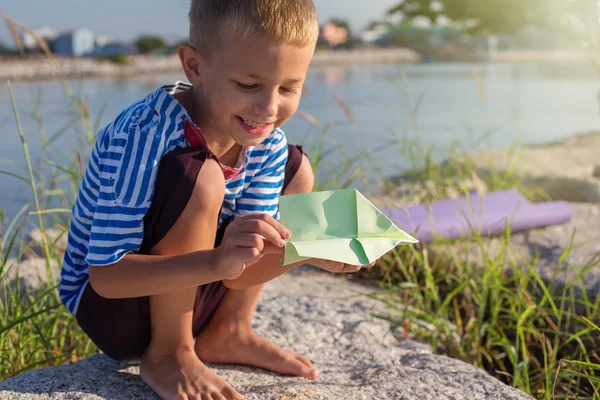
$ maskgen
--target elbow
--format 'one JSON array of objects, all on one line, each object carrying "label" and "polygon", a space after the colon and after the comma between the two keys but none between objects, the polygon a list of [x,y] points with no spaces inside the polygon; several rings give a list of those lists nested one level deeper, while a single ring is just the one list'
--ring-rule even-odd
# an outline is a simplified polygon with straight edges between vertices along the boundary
[{"label": "elbow", "polygon": [[100,296],[109,299],[114,297],[105,282],[104,275],[105,271],[102,270],[106,267],[92,266],[91,265],[88,267],[88,271],[90,282],[90,284],[95,292]]}]

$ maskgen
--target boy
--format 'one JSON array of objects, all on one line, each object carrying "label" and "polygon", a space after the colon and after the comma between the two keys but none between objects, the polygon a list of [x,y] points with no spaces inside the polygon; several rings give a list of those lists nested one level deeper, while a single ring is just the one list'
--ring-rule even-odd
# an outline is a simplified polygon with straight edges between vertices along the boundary
[{"label": "boy", "polygon": [[[317,17],[311,0],[192,0],[190,15],[190,44],[177,48],[189,84],[162,87],[125,110],[99,133],[73,212],[60,286],[60,297],[86,333],[110,357],[123,361],[141,360],[141,378],[163,399],[240,399],[240,394],[206,367],[202,362],[244,364],[313,379],[319,374],[308,359],[282,349],[251,331],[251,318],[264,283],[299,265],[279,266],[284,241],[292,235],[278,221],[278,195],[312,191],[313,177],[309,162],[297,147],[289,147],[280,126],[296,112],[318,35]],[[323,260],[311,260],[311,264],[332,272],[356,272],[361,268]]]}]

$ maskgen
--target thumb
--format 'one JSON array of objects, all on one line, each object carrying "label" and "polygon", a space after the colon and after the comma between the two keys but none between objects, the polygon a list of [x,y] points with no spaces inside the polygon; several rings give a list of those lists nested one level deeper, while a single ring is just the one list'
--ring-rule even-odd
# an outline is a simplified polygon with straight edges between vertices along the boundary
[{"label": "thumb", "polygon": [[270,242],[265,241],[264,247],[262,252],[264,253],[262,254],[276,254],[283,255],[285,252],[285,247],[281,247],[277,246]]}]

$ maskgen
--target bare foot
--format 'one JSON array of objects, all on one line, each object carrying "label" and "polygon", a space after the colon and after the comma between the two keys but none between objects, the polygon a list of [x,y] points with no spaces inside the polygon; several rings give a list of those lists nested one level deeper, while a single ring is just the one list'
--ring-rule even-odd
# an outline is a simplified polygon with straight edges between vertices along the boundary
[{"label": "bare foot", "polygon": [[282,349],[263,337],[257,334],[249,327],[221,326],[213,327],[209,325],[196,339],[196,353],[203,362],[219,364],[230,364],[247,365],[266,369],[280,374],[300,376],[313,380],[318,379],[318,372],[310,361],[292,351]]},{"label": "bare foot", "polygon": [[223,380],[216,375],[199,360],[193,349],[189,348],[170,354],[166,354],[155,351],[147,350],[141,360],[140,373],[141,377],[162,399],[167,400],[175,399],[180,400],[196,399],[225,400],[235,400],[242,399],[242,396]]}]

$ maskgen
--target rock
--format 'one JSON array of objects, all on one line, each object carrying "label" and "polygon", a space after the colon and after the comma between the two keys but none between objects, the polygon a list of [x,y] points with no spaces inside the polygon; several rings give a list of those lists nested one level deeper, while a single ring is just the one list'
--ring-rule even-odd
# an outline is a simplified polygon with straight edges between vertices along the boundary
[{"label": "rock", "polygon": [[17,272],[19,276],[19,284],[22,295],[27,292],[32,294],[41,289],[48,288],[47,284],[56,284],[60,276],[60,264],[53,259],[51,261],[51,267],[48,271],[45,258],[28,258],[19,262],[15,259],[8,259],[6,266],[7,269],[6,276],[0,286],[0,296],[2,296],[6,286],[4,282],[11,287],[15,287],[15,283],[17,278]]},{"label": "rock", "polygon": [[[48,242],[51,247],[51,267],[49,272],[46,265],[45,253],[41,231],[38,229],[27,232],[24,243],[23,253],[26,255],[20,259],[9,259],[6,265],[7,273],[0,285],[0,295],[2,295],[6,287],[5,283],[14,288],[18,270],[20,287],[22,294],[26,290],[30,293],[34,293],[38,290],[48,288],[47,284],[56,284],[60,276],[60,264],[57,259],[62,261],[67,245],[67,235],[66,231],[58,229],[46,229],[46,235]],[[50,272],[51,276],[47,273]]]},{"label": "rock", "polygon": [[[390,332],[388,322],[372,317],[373,313],[386,313],[387,309],[383,304],[367,296],[373,289],[345,279],[307,269],[299,269],[268,284],[258,306],[253,328],[277,344],[294,350],[310,358],[320,370],[321,376],[319,381],[314,382],[294,377],[285,377],[259,369],[237,366],[214,366],[215,372],[231,383],[248,399],[386,399],[421,400],[425,399],[512,400],[532,399],[527,395],[500,382],[483,371],[466,363],[443,356],[433,355],[428,347],[409,341],[397,341]],[[105,355],[94,355],[74,365],[65,365],[32,371],[0,383],[0,399],[40,400],[45,399],[107,399],[116,400],[138,398],[156,398],[139,377],[139,368],[110,360]]]},{"label": "rock", "polygon": [[575,202],[600,202],[600,178],[597,163],[600,150],[600,133],[590,133],[571,137],[565,140],[544,145],[528,146],[517,149],[500,149],[481,152],[470,156],[480,171],[482,175],[489,174],[492,169],[496,173],[512,170],[522,177],[526,186],[543,189],[553,200],[563,200]]},{"label": "rock", "polygon": [[541,188],[552,200],[562,200],[574,202],[591,202],[595,203],[600,202],[600,178],[596,178],[592,176],[574,177],[555,175],[546,175],[537,177],[529,176],[525,177],[524,184],[529,187],[536,188]]},{"label": "rock", "polygon": [[[600,208],[600,204],[580,203],[572,203],[574,214],[572,220],[568,223],[511,235],[510,242],[505,254],[506,259],[513,265],[519,265],[526,267],[527,263],[531,263],[537,255],[540,259],[534,266],[537,272],[548,282],[558,280],[566,283],[574,278],[577,270],[600,263]],[[460,262],[470,261],[476,264],[482,264],[483,259],[480,246],[472,241],[461,241],[449,246],[457,253]],[[600,293],[600,268],[588,268],[584,281],[585,287],[590,296]],[[502,238],[483,238],[485,254],[495,255],[500,251],[502,244]],[[448,250],[446,246],[432,245],[432,251],[442,254]],[[571,245],[572,239],[572,248],[560,264],[559,260]],[[563,271],[565,265],[569,266],[568,270]]]},{"label": "rock", "polygon": [[[66,250],[68,242],[68,233],[66,230],[56,229],[46,229],[45,231],[49,246],[51,247],[52,252],[55,252],[58,256],[62,258]],[[29,249],[35,256],[45,258],[42,234],[41,230],[37,229],[27,232],[25,243],[29,245],[30,249]]]}]

